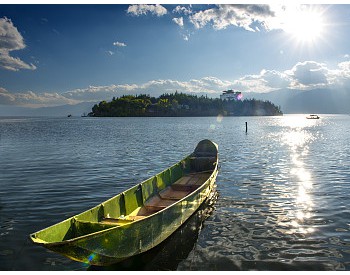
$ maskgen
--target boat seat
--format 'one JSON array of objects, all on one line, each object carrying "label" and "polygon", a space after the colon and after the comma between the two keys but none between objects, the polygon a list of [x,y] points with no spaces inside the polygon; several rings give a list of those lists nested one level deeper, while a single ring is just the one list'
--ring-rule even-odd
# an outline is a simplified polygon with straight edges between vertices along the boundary
[{"label": "boat seat", "polygon": [[138,212],[135,216],[140,217],[146,217],[151,215],[157,212],[162,209],[156,209],[146,208],[144,205]]},{"label": "boat seat", "polygon": [[191,191],[189,190],[177,190],[171,186],[168,187],[160,192],[159,195],[162,199],[175,200],[179,200],[187,196]]},{"label": "boat seat", "polygon": [[173,200],[169,199],[164,199],[162,198],[158,195],[156,195],[144,203],[144,207],[149,210],[154,211],[159,211],[173,204],[174,202]]},{"label": "boat seat", "polygon": [[187,186],[185,185],[172,185],[173,190],[181,192],[188,192],[188,194],[191,193],[199,187],[201,185],[196,186],[192,185]]},{"label": "boat seat", "polygon": [[193,175],[188,175],[190,176],[185,176],[181,178],[171,185],[172,187],[183,186],[191,186],[196,185],[197,181],[198,183],[199,178]]},{"label": "boat seat", "polygon": [[202,185],[209,177],[212,174],[209,172],[197,172],[199,173],[195,173],[187,175],[181,178],[173,184],[171,186],[174,190],[179,191],[183,191],[192,192]]}]

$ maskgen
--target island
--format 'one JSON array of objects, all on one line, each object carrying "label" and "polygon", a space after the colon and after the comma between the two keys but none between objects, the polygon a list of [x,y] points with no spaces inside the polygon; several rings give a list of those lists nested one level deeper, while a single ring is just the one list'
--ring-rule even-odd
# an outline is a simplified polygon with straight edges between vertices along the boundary
[{"label": "island", "polygon": [[[118,98],[113,98],[111,102],[102,101],[98,104],[95,104],[88,116],[97,117],[173,117],[196,116],[216,116],[220,115],[225,116],[272,116],[283,115],[280,107],[275,105],[269,101],[264,101],[253,99],[243,99],[239,96],[228,100],[220,98],[210,98],[206,96],[199,96],[176,92],[171,94],[166,93],[156,98],[146,94],[134,95],[124,95]],[[223,92],[229,94],[234,92]]]}]

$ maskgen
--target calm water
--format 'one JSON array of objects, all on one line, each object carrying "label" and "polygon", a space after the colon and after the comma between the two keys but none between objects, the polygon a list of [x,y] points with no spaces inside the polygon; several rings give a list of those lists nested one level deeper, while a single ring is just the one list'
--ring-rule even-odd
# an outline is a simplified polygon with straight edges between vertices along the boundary
[{"label": "calm water", "polygon": [[[320,120],[307,120],[304,115],[286,115],[282,117],[167,118],[0,118],[0,270],[74,270],[97,269],[65,258],[38,246],[32,245],[28,238],[29,234],[94,206],[112,196],[161,171],[191,152],[200,140],[208,138],[218,143],[221,167],[217,180],[217,198],[215,202],[204,206],[191,220],[163,245],[146,255],[106,269],[191,270],[350,270],[350,115],[323,115]],[[248,124],[248,133],[244,133],[246,120]]]}]

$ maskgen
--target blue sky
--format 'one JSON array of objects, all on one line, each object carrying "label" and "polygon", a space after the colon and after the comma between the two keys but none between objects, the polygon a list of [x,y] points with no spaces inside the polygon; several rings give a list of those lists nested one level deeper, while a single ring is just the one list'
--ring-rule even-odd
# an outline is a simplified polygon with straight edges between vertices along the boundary
[{"label": "blue sky", "polygon": [[169,5],[153,4],[129,5],[125,4],[105,5],[82,4],[78,5],[22,5],[0,5],[0,105],[14,105],[34,107],[51,106],[91,101],[96,102],[127,94],[145,93],[157,96],[165,92],[205,93],[216,98],[224,90],[233,89],[245,92],[268,92],[280,89],[312,90],[318,88],[348,88],[350,82],[350,4],[324,5],[279,5],[269,4],[224,5],[195,5],[179,4]]}]

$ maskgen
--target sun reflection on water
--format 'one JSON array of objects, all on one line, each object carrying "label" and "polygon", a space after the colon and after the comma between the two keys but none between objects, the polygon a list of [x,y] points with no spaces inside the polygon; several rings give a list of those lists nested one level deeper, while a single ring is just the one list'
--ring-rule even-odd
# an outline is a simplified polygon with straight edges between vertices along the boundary
[{"label": "sun reflection on water", "polygon": [[291,181],[295,181],[295,186],[291,182],[286,192],[291,192],[290,197],[294,202],[293,208],[285,212],[285,216],[279,219],[279,224],[283,229],[279,230],[286,234],[301,233],[306,234],[311,233],[315,230],[306,222],[312,217],[312,213],[314,208],[313,195],[313,181],[312,172],[308,170],[305,164],[305,159],[309,153],[309,148],[308,144],[314,140],[314,137],[307,128],[310,124],[308,120],[306,120],[304,116],[290,116],[283,119],[281,126],[285,128],[285,130],[282,135],[282,143],[289,147],[290,157],[290,169]]}]

